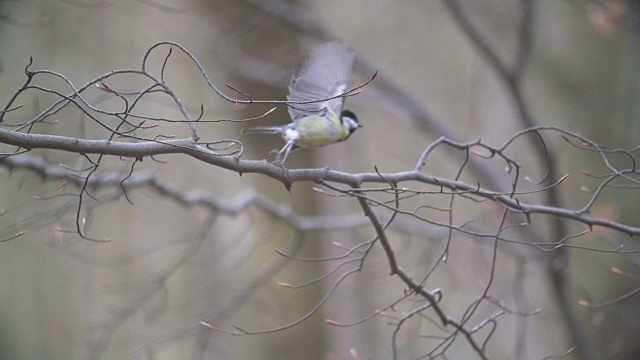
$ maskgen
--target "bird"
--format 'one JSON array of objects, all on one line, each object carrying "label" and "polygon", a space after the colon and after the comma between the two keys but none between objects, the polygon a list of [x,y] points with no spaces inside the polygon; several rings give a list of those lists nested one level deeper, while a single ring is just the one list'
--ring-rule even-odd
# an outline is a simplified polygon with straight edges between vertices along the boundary
[{"label": "bird", "polygon": [[284,139],[285,145],[277,154],[274,164],[283,166],[291,151],[301,148],[319,147],[329,145],[346,140],[358,129],[362,127],[353,111],[343,109],[344,103],[344,97],[349,85],[355,53],[348,48],[344,42],[332,41],[319,46],[311,51],[307,60],[293,77],[289,85],[287,98],[289,115],[292,122],[286,125],[276,126],[259,126],[242,129],[242,133],[255,133],[278,134]]}]

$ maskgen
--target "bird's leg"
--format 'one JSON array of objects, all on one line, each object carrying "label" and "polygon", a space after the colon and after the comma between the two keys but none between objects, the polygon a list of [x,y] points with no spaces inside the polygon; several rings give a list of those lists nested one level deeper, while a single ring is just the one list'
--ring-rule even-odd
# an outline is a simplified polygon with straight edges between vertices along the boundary
[{"label": "bird's leg", "polygon": [[284,165],[284,163],[288,157],[288,156],[292,149],[295,145],[295,141],[288,141],[285,145],[278,153],[274,162],[274,164],[276,164],[282,166]]}]

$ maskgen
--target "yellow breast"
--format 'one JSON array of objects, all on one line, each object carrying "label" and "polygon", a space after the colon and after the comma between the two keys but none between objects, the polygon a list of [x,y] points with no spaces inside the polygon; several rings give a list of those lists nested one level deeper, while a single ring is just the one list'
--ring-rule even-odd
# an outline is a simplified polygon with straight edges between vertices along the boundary
[{"label": "yellow breast", "polygon": [[343,140],[347,138],[349,134],[348,129],[342,125],[339,116],[331,116],[335,114],[328,114],[325,116],[315,115],[296,120],[296,129],[299,133],[299,138],[296,142],[297,146],[302,148],[311,147],[319,147],[329,145]]}]

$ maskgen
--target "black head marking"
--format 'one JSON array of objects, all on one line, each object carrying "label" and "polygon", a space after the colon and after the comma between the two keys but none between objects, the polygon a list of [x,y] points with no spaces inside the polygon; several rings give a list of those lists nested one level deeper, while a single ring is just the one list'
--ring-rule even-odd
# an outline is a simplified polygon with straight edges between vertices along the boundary
[{"label": "black head marking", "polygon": [[341,113],[341,120],[342,124],[346,126],[349,131],[349,136],[347,136],[347,138],[354,132],[359,128],[363,126],[361,125],[360,125],[356,116],[352,111],[347,110],[343,110]]}]

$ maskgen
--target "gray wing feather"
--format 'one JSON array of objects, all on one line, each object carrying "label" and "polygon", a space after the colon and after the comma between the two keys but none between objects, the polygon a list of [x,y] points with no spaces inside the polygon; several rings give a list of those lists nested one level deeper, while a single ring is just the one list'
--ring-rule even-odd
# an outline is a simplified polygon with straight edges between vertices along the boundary
[{"label": "gray wing feather", "polygon": [[[316,101],[339,95],[348,90],[355,53],[348,49],[345,43],[338,42],[331,42],[320,46],[312,51],[307,61],[293,78],[289,86],[288,101],[297,102]],[[305,104],[294,104],[288,108],[290,116],[294,120],[307,116],[317,114],[325,109],[332,111],[339,114],[342,109],[344,98],[337,98],[328,101]]]}]

